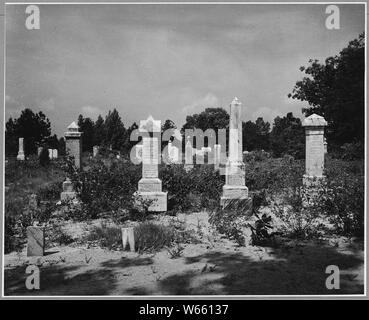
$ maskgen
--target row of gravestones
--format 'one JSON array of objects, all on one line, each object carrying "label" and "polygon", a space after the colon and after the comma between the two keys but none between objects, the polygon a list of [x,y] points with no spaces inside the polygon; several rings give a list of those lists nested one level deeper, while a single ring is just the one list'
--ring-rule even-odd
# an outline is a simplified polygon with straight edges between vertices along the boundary
[{"label": "row of gravestones", "polygon": [[[162,212],[167,210],[167,192],[162,192],[162,183],[158,175],[159,153],[158,136],[161,132],[161,122],[150,117],[146,120],[140,122],[140,129],[150,133],[149,137],[142,137],[142,177],[138,183],[138,191],[135,193],[143,199],[152,200],[149,211]],[[225,170],[226,177],[220,202],[223,207],[230,201],[239,200],[248,202],[252,201],[245,183],[245,173],[242,158],[242,133],[241,104],[236,97],[230,105],[229,144],[228,159]],[[328,124],[323,117],[313,114],[303,121],[306,134],[306,171],[303,177],[304,185],[314,185],[318,182],[324,180],[324,155],[326,151],[326,144],[324,138],[324,127]],[[81,133],[77,124],[73,122],[67,129],[65,134],[67,154],[74,157],[75,165],[78,169],[81,164]],[[29,255],[43,255],[43,230],[35,227],[30,227],[28,233]],[[73,185],[68,177],[63,184],[63,191],[61,195],[61,200],[71,199],[76,200],[76,194],[73,189]],[[193,159],[192,155],[193,149],[191,145],[186,146],[192,150],[186,157],[185,166],[192,166]],[[133,241],[131,232],[124,231],[123,243]],[[216,154],[220,154],[220,146],[214,147]]]},{"label": "row of gravestones", "polygon": [[[24,146],[24,139],[25,138],[21,137],[19,139],[19,145],[17,157],[17,160],[22,161],[26,160],[25,159]],[[50,160],[59,158],[58,157],[58,150],[56,149],[48,149],[49,157]],[[38,147],[37,152],[37,154],[39,157],[43,149],[43,147]]]}]

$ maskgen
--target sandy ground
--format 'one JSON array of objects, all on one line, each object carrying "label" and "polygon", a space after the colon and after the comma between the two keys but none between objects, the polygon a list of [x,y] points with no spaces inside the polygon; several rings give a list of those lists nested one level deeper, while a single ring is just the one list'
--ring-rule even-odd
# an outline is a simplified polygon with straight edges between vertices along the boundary
[{"label": "sandy ground", "polygon": [[[5,295],[129,295],[261,295],[322,294],[326,295],[337,294],[363,294],[364,286],[364,256],[362,243],[355,242],[344,238],[329,239],[329,241],[285,241],[277,248],[250,246],[240,247],[233,242],[219,236],[210,235],[207,223],[207,214],[200,213],[179,217],[188,227],[198,231],[200,241],[196,244],[183,244],[184,250],[179,258],[172,259],[166,248],[154,254],[141,254],[124,251],[113,251],[85,246],[67,246],[50,248],[43,257],[26,257],[26,251],[5,255]],[[32,263],[40,267],[40,289],[31,291],[26,288],[26,267]],[[325,284],[327,276],[325,270],[328,265],[337,265],[340,270],[340,290],[327,290]]]}]

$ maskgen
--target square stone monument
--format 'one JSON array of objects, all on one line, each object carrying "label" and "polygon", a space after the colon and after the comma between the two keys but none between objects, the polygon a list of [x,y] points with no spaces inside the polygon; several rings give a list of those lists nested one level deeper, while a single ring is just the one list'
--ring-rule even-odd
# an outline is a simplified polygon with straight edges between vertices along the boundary
[{"label": "square stone monument", "polygon": [[75,166],[80,169],[81,163],[82,147],[81,138],[82,132],[79,132],[79,126],[73,121],[67,128],[67,132],[65,132],[66,150],[67,155],[75,157],[74,158]]},{"label": "square stone monument", "polygon": [[[79,126],[73,121],[67,128],[67,132],[65,132],[66,148],[66,155],[74,157],[74,163],[77,168],[80,168],[81,162],[81,155],[82,151],[81,138],[82,132],[79,132]],[[63,184],[63,191],[61,194],[61,201],[77,200],[77,194],[74,190],[71,180],[67,177]]]},{"label": "square stone monument", "polygon": [[77,198],[77,194],[74,189],[72,181],[67,177],[65,181],[63,183],[63,190],[61,194],[61,201],[68,201],[73,200]]},{"label": "square stone monument", "polygon": [[221,199],[221,205],[223,208],[230,202],[235,199],[242,200],[252,201],[248,193],[248,189],[245,184],[245,177],[244,164],[242,160],[242,132],[241,109],[241,102],[235,97],[230,106],[230,114],[229,137],[229,154],[225,172],[226,176],[226,182],[223,188],[223,193]]},{"label": "square stone monument", "polygon": [[149,211],[162,212],[167,210],[167,192],[162,192],[162,182],[158,176],[158,165],[161,158],[159,154],[160,147],[159,142],[159,138],[156,136],[151,136],[160,134],[161,130],[160,121],[156,121],[151,116],[145,121],[140,121],[140,131],[146,131],[150,136],[144,136],[142,140],[142,177],[138,184],[138,192],[135,194],[140,196],[144,199],[149,199],[154,200],[148,209]]},{"label": "square stone monument", "polygon": [[313,114],[304,120],[302,124],[305,128],[306,142],[306,148],[305,161],[306,171],[303,177],[303,185],[308,186],[320,185],[325,180],[324,171],[324,156],[325,152],[324,147],[324,128],[327,124],[326,120],[322,117],[316,114]]},{"label": "square stone monument", "polygon": [[19,139],[19,149],[17,157],[17,160],[23,161],[25,160],[24,147],[24,139],[25,138],[21,137]]}]

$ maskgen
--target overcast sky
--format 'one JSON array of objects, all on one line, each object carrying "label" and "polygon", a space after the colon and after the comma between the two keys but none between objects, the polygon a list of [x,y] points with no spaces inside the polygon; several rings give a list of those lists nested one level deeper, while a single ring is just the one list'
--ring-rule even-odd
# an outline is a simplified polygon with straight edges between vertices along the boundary
[{"label": "overcast sky", "polygon": [[287,98],[297,80],[303,77],[298,68],[312,58],[322,60],[337,53],[365,29],[364,5],[339,5],[341,29],[329,30],[325,28],[326,5],[277,5],[273,4],[215,5],[137,5],[120,4],[114,5],[40,5],[40,30],[29,31],[25,27],[25,5],[6,5],[6,120],[9,116],[18,117],[22,109],[29,107],[35,111],[42,110],[52,122],[53,133],[62,135],[66,128],[81,113],[95,120],[99,114],[105,115],[109,109],[117,108],[126,126],[152,115],[156,119],[171,119],[181,128],[187,115],[200,112],[206,107],[227,107],[235,95],[243,102],[242,120],[254,120],[260,116],[269,121],[290,111],[300,117],[303,103]]}]

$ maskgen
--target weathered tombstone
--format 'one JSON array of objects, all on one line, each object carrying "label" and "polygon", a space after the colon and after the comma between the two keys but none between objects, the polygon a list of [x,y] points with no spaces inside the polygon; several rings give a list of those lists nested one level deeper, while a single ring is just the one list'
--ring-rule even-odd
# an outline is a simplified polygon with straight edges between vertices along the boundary
[{"label": "weathered tombstone", "polygon": [[136,149],[136,157],[138,160],[138,161],[142,162],[142,155],[143,145],[141,144],[137,144],[135,145]]},{"label": "weathered tombstone", "polygon": [[123,228],[121,229],[122,233],[122,240],[123,250],[125,250],[127,246],[128,243],[130,247],[130,251],[133,252],[135,251],[135,242],[134,233],[134,229],[133,227],[129,227],[127,228]]},{"label": "weathered tombstone", "polygon": [[221,204],[223,208],[229,203],[235,200],[243,200],[252,201],[248,194],[248,189],[245,184],[245,177],[244,164],[242,158],[242,132],[241,109],[241,104],[237,98],[234,98],[230,106],[230,114],[229,137],[229,155],[226,167],[226,182],[223,188],[223,193],[221,199]]},{"label": "weathered tombstone", "polygon": [[167,149],[168,151],[168,158],[170,163],[178,163],[179,161],[179,149],[175,146],[172,145],[172,142],[169,142],[168,145]]},{"label": "weathered tombstone", "polygon": [[313,114],[304,120],[302,124],[305,128],[306,142],[306,150],[305,161],[306,171],[303,177],[303,182],[305,186],[311,186],[318,185],[324,181],[324,128],[327,124],[326,120],[322,117],[316,114]]},{"label": "weathered tombstone", "polygon": [[221,145],[219,144],[215,144],[213,150],[214,148],[214,169],[217,170],[219,169],[221,157]]},{"label": "weathered tombstone", "polygon": [[48,149],[49,159],[52,160],[53,158],[53,150],[52,149]]},{"label": "weathered tombstone", "polygon": [[27,256],[43,256],[44,254],[44,248],[45,244],[44,237],[44,232],[43,228],[31,226],[30,226],[28,227],[27,228]]},{"label": "weathered tombstone", "polygon": [[40,146],[39,148],[38,146],[37,153],[38,157],[39,157],[43,149],[44,148]]},{"label": "weathered tombstone", "polygon": [[72,181],[67,177],[65,181],[63,183],[63,190],[61,194],[61,201],[68,201],[73,200],[77,198],[77,194],[74,189]]},{"label": "weathered tombstone", "polygon": [[53,149],[52,151],[53,159],[57,159],[58,157],[58,150],[57,149]]},{"label": "weathered tombstone", "polygon": [[194,168],[193,163],[193,148],[190,139],[190,135],[189,137],[188,135],[187,140],[185,147],[185,163],[184,167],[187,172]]},{"label": "weathered tombstone", "polygon": [[81,138],[82,132],[79,132],[79,126],[74,122],[72,122],[67,128],[67,132],[65,132],[66,147],[66,151],[67,155],[75,157],[74,158],[75,166],[80,169],[81,163],[82,147]]},{"label": "weathered tombstone", "polygon": [[19,148],[17,158],[17,160],[23,161],[25,160],[24,147],[24,138],[20,137],[19,140]]},{"label": "weathered tombstone", "polygon": [[99,146],[93,146],[93,157],[96,157],[98,154],[99,150]]},{"label": "weathered tombstone", "polygon": [[138,184],[138,192],[135,194],[139,196],[145,201],[146,200],[152,201],[148,208],[148,211],[154,211],[159,212],[167,210],[167,192],[162,192],[162,181],[158,178],[159,150],[159,138],[151,135],[160,134],[161,130],[160,121],[156,121],[151,116],[145,121],[140,121],[140,130],[145,131],[150,133],[150,137],[144,136],[142,140],[142,177]]}]

